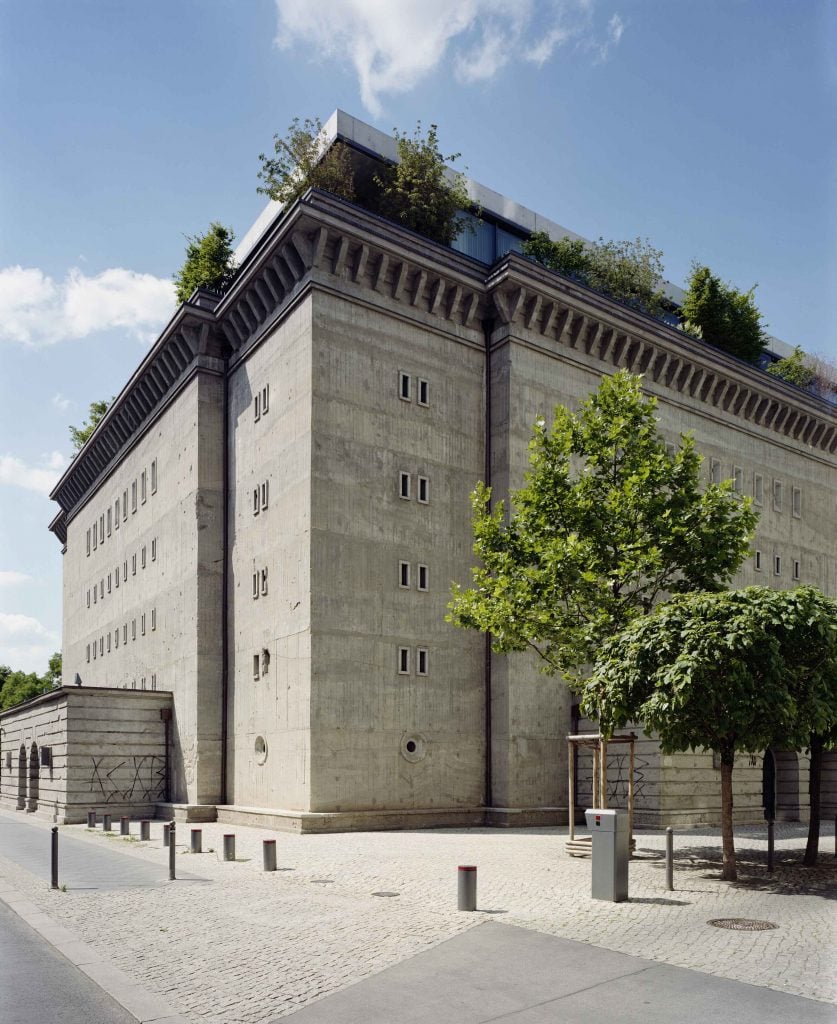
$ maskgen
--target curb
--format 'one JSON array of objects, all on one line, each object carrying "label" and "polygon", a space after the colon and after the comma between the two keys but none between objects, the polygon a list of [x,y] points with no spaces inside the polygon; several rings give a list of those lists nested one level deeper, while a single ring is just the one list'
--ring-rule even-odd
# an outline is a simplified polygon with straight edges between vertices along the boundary
[{"label": "curb", "polygon": [[131,980],[125,973],[98,954],[72,931],[56,923],[34,903],[23,895],[4,878],[0,878],[0,900],[56,950],[89,978],[141,1024],[192,1024],[189,1018],[175,1011],[162,999]]}]

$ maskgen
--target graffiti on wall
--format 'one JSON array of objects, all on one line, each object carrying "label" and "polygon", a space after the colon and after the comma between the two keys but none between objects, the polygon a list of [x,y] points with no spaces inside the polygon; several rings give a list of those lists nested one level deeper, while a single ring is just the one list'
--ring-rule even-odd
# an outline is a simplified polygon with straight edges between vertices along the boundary
[{"label": "graffiti on wall", "polygon": [[122,759],[117,755],[91,756],[92,768],[89,784],[97,799],[104,803],[137,801],[150,802],[162,799],[165,791],[165,757],[158,755],[136,755]]}]

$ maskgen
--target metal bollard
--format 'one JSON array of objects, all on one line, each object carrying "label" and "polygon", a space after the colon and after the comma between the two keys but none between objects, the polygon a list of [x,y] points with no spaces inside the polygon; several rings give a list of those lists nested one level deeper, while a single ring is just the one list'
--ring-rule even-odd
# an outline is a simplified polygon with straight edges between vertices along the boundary
[{"label": "metal bollard", "polygon": [[163,847],[168,847],[170,844],[170,833],[171,827],[170,823],[165,823],[163,826],[163,832],[162,841]]},{"label": "metal bollard", "polygon": [[122,816],[120,819],[120,834],[124,836],[130,835],[130,817]]},{"label": "metal bollard", "polygon": [[169,831],[169,880],[175,880],[176,876],[175,868],[176,846],[176,824],[174,819],[170,822]]},{"label": "metal bollard", "polygon": [[51,889],[58,889],[58,828],[54,826],[51,830]]},{"label": "metal bollard", "polygon": [[458,870],[458,911],[476,911],[477,893],[477,867],[459,865]]},{"label": "metal bollard", "polygon": [[140,822],[140,839],[143,841],[150,841],[150,821],[145,820]]},{"label": "metal bollard", "polygon": [[835,847],[834,856],[837,857],[837,815],[835,815],[835,820],[834,824],[835,828],[834,835],[835,843]]},{"label": "metal bollard", "polygon": [[191,853],[196,854],[200,854],[202,851],[202,830],[193,828],[191,831]]},{"label": "metal bollard", "polygon": [[666,882],[665,887],[667,891],[674,891],[674,885],[673,843],[673,829],[667,826],[666,831],[665,862]]},{"label": "metal bollard", "polygon": [[111,814],[105,813],[102,818],[103,823],[102,825],[103,831],[107,832],[111,831]]},{"label": "metal bollard", "polygon": [[263,867],[264,871],[276,871],[277,867],[276,840],[274,839],[263,840]]},{"label": "metal bollard", "polygon": [[767,823],[767,834],[768,838],[767,855],[767,873],[772,874],[774,870],[774,819],[769,819]]},{"label": "metal bollard", "polygon": [[223,837],[223,859],[226,861],[235,861],[236,857],[235,850],[235,834],[225,834]]},{"label": "metal bollard", "polygon": [[97,822],[97,816],[95,810],[88,810],[87,815],[87,829],[95,829]]}]

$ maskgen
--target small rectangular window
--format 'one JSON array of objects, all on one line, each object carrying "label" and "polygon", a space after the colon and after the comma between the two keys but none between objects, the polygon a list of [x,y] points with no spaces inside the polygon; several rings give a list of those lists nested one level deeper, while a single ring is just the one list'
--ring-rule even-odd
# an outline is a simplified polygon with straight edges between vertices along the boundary
[{"label": "small rectangular window", "polygon": [[128,569],[128,565],[127,560],[123,560],[123,571],[122,575],[123,581],[127,580]]},{"label": "small rectangular window", "polygon": [[146,470],[142,470],[140,480],[141,502],[145,503],[147,499],[147,477]]},{"label": "small rectangular window", "polygon": [[104,544],[105,536],[105,516],[103,512],[100,516],[99,527],[99,535],[100,543]]},{"label": "small rectangular window", "polygon": [[429,503],[429,479],[420,475],[418,478],[418,491],[417,500],[421,503]]},{"label": "small rectangular window", "polygon": [[264,597],[268,592],[268,570],[266,567],[261,570],[261,593]]},{"label": "small rectangular window", "polygon": [[779,480],[773,480],[773,510],[777,512],[782,512],[782,482]]},{"label": "small rectangular window", "polygon": [[91,553],[91,531],[92,530],[88,529],[86,538],[87,542],[87,556],[89,557]]},{"label": "small rectangular window", "polygon": [[755,571],[762,571],[762,554],[760,550],[755,550],[754,555],[754,567]]},{"label": "small rectangular window", "polygon": [[151,630],[154,631],[156,630],[156,608],[152,608],[151,613]]},{"label": "small rectangular window", "polygon": [[252,513],[255,517],[260,513],[260,496],[259,487],[255,487],[253,490],[253,502]]},{"label": "small rectangular window", "polygon": [[146,687],[146,677],[141,677],[141,690],[145,691]]},{"label": "small rectangular window", "polygon": [[122,509],[122,517],[123,521],[127,521],[128,515],[128,492],[127,488],[123,490]]},{"label": "small rectangular window", "polygon": [[152,673],[151,680],[151,687],[152,691],[156,691],[157,686],[156,673]]},{"label": "small rectangular window", "polygon": [[151,464],[151,493],[155,494],[157,490],[157,460],[155,457]]},{"label": "small rectangular window", "polygon": [[411,497],[411,483],[410,474],[402,471],[400,475],[399,493],[401,498],[409,501]]},{"label": "small rectangular window", "polygon": [[411,401],[411,378],[409,374],[400,371],[399,376],[399,395],[400,399],[407,402]]},{"label": "small rectangular window", "polygon": [[127,643],[127,622],[123,624],[123,644]]},{"label": "small rectangular window", "polygon": [[114,527],[117,531],[120,527],[120,499],[116,498],[114,505]]},{"label": "small rectangular window", "polygon": [[106,526],[107,532],[107,536],[111,536],[112,530],[112,508],[108,507],[106,515],[107,515]]},{"label": "small rectangular window", "polygon": [[410,668],[410,650],[406,647],[398,647],[398,674],[409,674]]},{"label": "small rectangular window", "polygon": [[255,601],[259,596],[259,575],[258,571],[254,571],[252,577],[252,597]]},{"label": "small rectangular window", "polygon": [[103,657],[104,651],[104,638],[100,636],[99,641],[99,655]]},{"label": "small rectangular window", "polygon": [[143,545],[141,551],[141,567],[144,569],[146,566],[146,545]]},{"label": "small rectangular window", "polygon": [[136,618],[133,618],[132,621],[131,628],[132,640],[136,640]]},{"label": "small rectangular window", "polygon": [[112,574],[108,572],[107,583],[107,593],[111,593]]},{"label": "small rectangular window", "polygon": [[103,577],[100,581],[100,598],[103,599],[104,597],[104,579]]},{"label": "small rectangular window", "polygon": [[132,683],[131,686],[132,690],[135,690],[136,688],[136,679],[132,679]]},{"label": "small rectangular window", "polygon": [[795,487],[792,490],[792,515],[797,518],[800,518],[802,513],[802,493],[801,488]]},{"label": "small rectangular window", "polygon": [[96,550],[98,546],[98,524],[95,520],[92,528],[93,536],[93,549]]},{"label": "small rectangular window", "polygon": [[116,564],[114,572],[114,583],[116,588],[118,588],[120,583],[120,572],[118,564]]},{"label": "small rectangular window", "polygon": [[258,653],[253,655],[253,680],[260,680],[260,658]]},{"label": "small rectangular window", "polygon": [[418,382],[418,404],[425,407],[429,405],[429,384],[427,380],[420,378]]},{"label": "small rectangular window", "polygon": [[711,457],[710,462],[710,482],[713,484],[721,484],[721,465],[720,460]]},{"label": "small rectangular window", "polygon": [[417,675],[424,676],[428,675],[428,649],[420,647],[417,650]]},{"label": "small rectangular window", "polygon": [[111,649],[111,635],[109,630],[107,636],[106,648],[108,653],[110,653]]},{"label": "small rectangular window", "polygon": [[266,384],[262,390],[262,415],[267,414],[269,407],[269,385]]},{"label": "small rectangular window", "polygon": [[137,570],[137,556],[135,552],[132,556],[132,575],[135,575]]},{"label": "small rectangular window", "polygon": [[94,584],[93,589],[93,602],[95,605],[98,601],[98,589],[97,585]]},{"label": "small rectangular window", "polygon": [[97,645],[95,639],[92,644],[93,660],[97,660]]},{"label": "small rectangular window", "polygon": [[88,587],[87,594],[87,607],[89,608],[91,605],[91,597],[90,590]]},{"label": "small rectangular window", "polygon": [[115,649],[118,649],[120,636],[118,626],[114,631],[114,645]]},{"label": "small rectangular window", "polygon": [[743,469],[738,466],[733,466],[733,490],[739,494],[743,494]]},{"label": "small rectangular window", "polygon": [[429,587],[429,574],[427,565],[423,564],[418,564],[418,578],[417,589],[420,591],[428,591]]},{"label": "small rectangular window", "polygon": [[151,560],[155,562],[157,555],[157,539],[153,537],[151,544]]},{"label": "small rectangular window", "polygon": [[774,575],[781,576],[781,556],[777,554],[774,558]]},{"label": "small rectangular window", "polygon": [[261,416],[261,395],[258,391],[254,397],[254,421],[258,422]]},{"label": "small rectangular window", "polygon": [[268,506],[269,488],[269,481],[264,481],[261,485],[261,506],[262,510],[266,510]]},{"label": "small rectangular window", "polygon": [[132,514],[137,512],[137,481],[133,480],[131,487],[131,508]]},{"label": "small rectangular window", "polygon": [[793,565],[793,579],[797,581],[800,579],[800,560],[794,558]]},{"label": "small rectangular window", "polygon": [[399,586],[402,588],[410,588],[410,563],[405,561],[399,561]]},{"label": "small rectangular window", "polygon": [[90,645],[89,642],[86,646],[86,660],[89,664],[90,660]]},{"label": "small rectangular window", "polygon": [[145,636],[146,632],[146,617],[145,613],[141,613],[141,635]]}]

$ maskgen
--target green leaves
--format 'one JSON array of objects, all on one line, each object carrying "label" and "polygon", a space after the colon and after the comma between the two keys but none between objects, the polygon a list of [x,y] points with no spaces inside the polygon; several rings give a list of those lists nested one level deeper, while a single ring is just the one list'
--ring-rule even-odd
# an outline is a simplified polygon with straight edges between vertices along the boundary
[{"label": "green leaves", "polygon": [[269,157],[264,154],[258,155],[262,165],[257,177],[265,183],[257,188],[257,193],[267,195],[270,199],[289,205],[312,187],[320,188],[349,201],[355,201],[354,171],[349,148],[338,140],[326,149],[327,141],[320,118],[301,120],[294,118],[285,135],[274,134],[274,155]]},{"label": "green leaves", "polygon": [[186,258],[183,265],[173,277],[175,283],[178,302],[186,302],[197,287],[203,287],[223,293],[228,289],[235,275],[235,264],[232,244],[235,236],[232,230],[214,221],[204,235],[187,236]]},{"label": "green leaves", "polygon": [[682,317],[691,325],[698,327],[703,340],[751,363],[756,363],[765,349],[766,339],[762,317],[754,301],[755,286],[746,292],[741,292],[732,285],[723,283],[707,266],[695,263],[692,268],[685,299],[681,308]]},{"label": "green leaves", "polygon": [[95,428],[106,413],[113,398],[109,401],[101,400],[90,403],[88,419],[83,423],[81,427],[69,426],[69,431],[74,454],[80,451],[93,432]]}]

